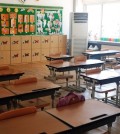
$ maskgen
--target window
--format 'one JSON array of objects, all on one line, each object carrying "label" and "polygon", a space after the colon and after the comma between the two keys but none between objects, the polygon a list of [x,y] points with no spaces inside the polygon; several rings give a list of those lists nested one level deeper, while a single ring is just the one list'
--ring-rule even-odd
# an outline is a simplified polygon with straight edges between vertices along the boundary
[{"label": "window", "polygon": [[87,5],[87,10],[89,18],[88,19],[88,26],[89,40],[98,40],[111,41],[120,42],[120,1],[118,4],[118,2],[116,3],[107,3],[92,5]]},{"label": "window", "polygon": [[87,6],[88,18],[88,38],[91,40],[96,40],[100,39],[101,33],[101,5],[89,5],[91,6]]}]

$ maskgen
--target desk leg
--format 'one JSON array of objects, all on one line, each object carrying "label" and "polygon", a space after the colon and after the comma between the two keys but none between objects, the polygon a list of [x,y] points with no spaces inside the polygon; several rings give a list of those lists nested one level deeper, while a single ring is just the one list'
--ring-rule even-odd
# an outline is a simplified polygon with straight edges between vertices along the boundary
[{"label": "desk leg", "polygon": [[108,134],[111,134],[112,123],[107,124],[108,126]]},{"label": "desk leg", "polygon": [[7,109],[10,110],[11,108],[11,102],[8,102],[7,105]]},{"label": "desk leg", "polygon": [[118,107],[118,98],[119,86],[119,82],[120,81],[116,82],[117,86],[116,95],[116,104]]},{"label": "desk leg", "polygon": [[91,98],[93,98],[94,100],[95,96],[95,81],[93,81],[92,87],[92,91]]},{"label": "desk leg", "polygon": [[52,108],[54,108],[54,97],[55,99],[54,94],[51,95],[52,103]]}]

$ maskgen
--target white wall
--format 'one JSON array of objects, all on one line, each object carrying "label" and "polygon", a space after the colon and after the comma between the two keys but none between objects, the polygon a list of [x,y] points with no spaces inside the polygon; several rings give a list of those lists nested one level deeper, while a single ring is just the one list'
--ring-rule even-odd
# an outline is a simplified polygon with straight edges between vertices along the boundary
[{"label": "white wall", "polygon": [[[63,7],[63,34],[67,34],[67,37],[69,37],[69,24],[70,12],[73,12],[73,1],[75,0],[38,0],[40,1],[34,0],[25,0],[27,1],[23,4],[26,5],[32,5],[47,6],[58,6]],[[20,0],[0,0],[0,3],[13,4],[22,4],[18,1]]]}]

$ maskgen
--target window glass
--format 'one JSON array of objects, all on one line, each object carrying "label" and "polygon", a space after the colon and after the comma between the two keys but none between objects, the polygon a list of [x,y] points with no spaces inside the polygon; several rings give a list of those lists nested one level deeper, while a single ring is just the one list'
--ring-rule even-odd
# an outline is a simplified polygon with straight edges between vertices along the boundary
[{"label": "window glass", "polygon": [[88,39],[91,40],[99,40],[101,35],[101,5],[99,4],[95,5],[89,5],[87,6],[88,18]]},{"label": "window glass", "polygon": [[114,40],[120,38],[120,3],[110,3],[106,4],[103,4],[103,12],[102,27],[102,38],[106,39],[105,38],[110,40],[111,38],[111,40],[114,39]]}]

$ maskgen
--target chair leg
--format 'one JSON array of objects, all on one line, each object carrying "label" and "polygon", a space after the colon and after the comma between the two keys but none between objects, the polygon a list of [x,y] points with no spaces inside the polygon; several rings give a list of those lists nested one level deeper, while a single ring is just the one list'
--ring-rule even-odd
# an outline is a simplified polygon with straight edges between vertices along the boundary
[{"label": "chair leg", "polygon": [[68,87],[68,78],[66,78],[66,87]]},{"label": "chair leg", "polygon": [[106,92],[105,95],[105,103],[107,103],[107,96],[108,92]]}]

